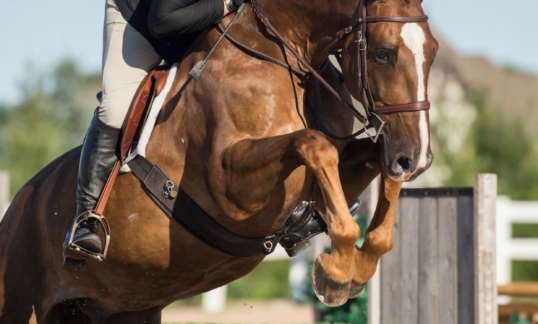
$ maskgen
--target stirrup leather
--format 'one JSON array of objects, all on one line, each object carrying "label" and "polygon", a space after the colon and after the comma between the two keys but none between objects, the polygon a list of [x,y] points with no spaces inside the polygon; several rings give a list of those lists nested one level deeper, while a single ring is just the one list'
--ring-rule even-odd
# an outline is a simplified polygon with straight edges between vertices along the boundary
[{"label": "stirrup leather", "polygon": [[[76,217],[71,230],[69,240],[67,244],[68,245],[64,245],[64,252],[66,256],[71,257],[77,259],[77,257],[82,257],[96,261],[101,262],[107,259],[106,257],[110,240],[110,227],[104,215],[99,215],[92,211],[88,211],[83,213]],[[92,218],[98,220],[104,232],[105,240],[105,244],[100,253],[95,253],[84,248],[73,242],[75,233],[77,229],[81,223]]]}]

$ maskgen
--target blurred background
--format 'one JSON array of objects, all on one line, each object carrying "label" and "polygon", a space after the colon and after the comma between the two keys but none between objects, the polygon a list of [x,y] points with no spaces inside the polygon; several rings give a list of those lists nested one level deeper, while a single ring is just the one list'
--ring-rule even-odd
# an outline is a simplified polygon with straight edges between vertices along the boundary
[{"label": "blurred background", "polygon": [[[479,1],[458,0],[450,1],[425,0],[423,6],[430,19],[430,25],[441,46],[429,78],[429,98],[433,105],[430,113],[432,144],[435,160],[432,168],[411,186],[471,186],[474,175],[482,172],[497,173],[499,181],[499,194],[515,201],[538,201],[538,51],[536,15],[538,11],[538,3],[534,0],[503,1],[499,0]],[[100,78],[104,0],[0,1],[0,67],[3,74],[0,80],[0,171],[0,209],[28,179],[56,157],[81,143],[93,112],[98,103],[94,96],[100,89]],[[179,302],[168,310],[168,321],[276,322],[312,322],[315,316],[311,306],[315,303],[309,284],[300,278],[307,277],[309,253],[300,256],[301,262],[282,259],[265,262],[250,274],[228,286],[226,308],[215,315],[201,311],[202,297]],[[365,296],[361,296],[341,310],[330,311],[317,308],[318,320],[363,323],[367,315]],[[511,261],[510,281],[538,282],[538,260],[516,260]],[[531,210],[537,221],[511,224],[511,237],[534,241],[538,236],[538,210]],[[513,323],[532,323],[533,310],[514,314]],[[357,220],[364,228],[366,215],[357,215]],[[215,316],[204,320],[200,314]],[[290,272],[292,262],[297,265]]]}]

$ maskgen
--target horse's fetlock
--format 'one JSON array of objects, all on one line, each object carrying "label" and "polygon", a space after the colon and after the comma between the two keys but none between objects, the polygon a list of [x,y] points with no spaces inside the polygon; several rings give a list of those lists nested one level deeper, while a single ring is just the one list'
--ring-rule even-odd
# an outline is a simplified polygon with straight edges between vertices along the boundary
[{"label": "horse's fetlock", "polygon": [[393,246],[393,239],[391,235],[380,235],[380,233],[372,232],[366,234],[366,242],[367,240],[369,246],[374,249],[377,253],[381,254],[385,254],[392,250]]}]

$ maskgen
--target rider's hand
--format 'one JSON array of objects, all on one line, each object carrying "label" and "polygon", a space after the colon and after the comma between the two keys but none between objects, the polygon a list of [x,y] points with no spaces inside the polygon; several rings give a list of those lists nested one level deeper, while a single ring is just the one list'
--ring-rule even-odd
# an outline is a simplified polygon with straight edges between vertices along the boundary
[{"label": "rider's hand", "polygon": [[224,16],[228,14],[229,13],[237,11],[240,6],[245,2],[247,2],[244,0],[224,0],[225,5],[224,12]]}]

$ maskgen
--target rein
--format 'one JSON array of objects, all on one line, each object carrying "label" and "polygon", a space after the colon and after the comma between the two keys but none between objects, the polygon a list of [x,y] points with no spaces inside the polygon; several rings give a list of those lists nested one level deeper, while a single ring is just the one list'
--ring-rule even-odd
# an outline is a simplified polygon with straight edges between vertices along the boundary
[{"label": "rein", "polygon": [[[304,65],[316,81],[322,85],[332,94],[350,109],[355,116],[363,125],[363,129],[356,133],[346,137],[330,136],[335,139],[348,139],[356,136],[364,132],[376,143],[386,122],[378,114],[387,114],[427,110],[431,107],[429,101],[422,101],[403,104],[392,105],[376,106],[368,81],[367,64],[367,44],[366,35],[368,23],[383,22],[408,23],[413,22],[424,22],[428,20],[428,16],[409,17],[389,16],[366,16],[366,8],[367,0],[360,0],[358,7],[349,26],[337,32],[325,50],[328,54],[334,47],[338,43],[349,35],[355,33],[355,42],[358,47],[358,53],[357,57],[358,67],[357,75],[359,88],[363,96],[363,104],[368,116],[366,117],[356,110],[356,108],[342,96],[302,57],[297,52],[277,31],[259,9],[257,5],[257,0],[252,0],[252,8],[255,14],[258,18],[266,27],[297,59],[300,63]],[[375,137],[370,134],[367,128],[373,116],[380,122],[380,126],[376,130]],[[247,50],[252,53],[254,50],[243,45],[241,48]],[[282,64],[291,69],[288,65],[280,62]],[[239,43],[235,40],[234,44]],[[276,62],[273,58],[271,61]]]},{"label": "rein", "polygon": [[[429,19],[427,15],[412,17],[388,16],[366,16],[366,9],[367,0],[360,0],[351,22],[347,27],[337,32],[324,51],[328,54],[333,54],[332,49],[339,43],[350,35],[354,33],[354,41],[357,45],[357,74],[359,89],[363,96],[362,100],[367,116],[362,114],[345,98],[341,95],[320,75],[318,71],[301,56],[280,34],[258,8],[256,0],[251,0],[251,6],[256,16],[281,44],[289,50],[308,71],[307,73],[295,68],[268,55],[243,44],[229,35],[228,31],[241,12],[245,4],[242,5],[226,28],[219,24],[218,29],[222,34],[208,55],[191,70],[190,75],[198,80],[209,57],[223,38],[227,38],[233,45],[255,57],[268,61],[288,70],[301,78],[313,78],[315,84],[318,108],[322,108],[319,91],[319,84],[323,85],[329,92],[343,103],[363,125],[362,129],[353,134],[343,137],[332,134],[324,125],[319,113],[307,97],[308,106],[321,129],[327,136],[337,140],[346,140],[355,137],[365,132],[371,140],[376,143],[386,123],[379,115],[397,113],[416,112],[430,109],[430,101],[420,101],[402,104],[376,106],[368,81],[367,60],[367,43],[366,36],[368,23],[385,22],[404,23],[425,22]],[[375,127],[372,122],[373,117],[380,123],[374,136],[367,129]],[[337,58],[340,52],[336,52]]]},{"label": "rein", "polygon": [[337,98],[350,109],[358,120],[363,124],[365,129],[369,122],[367,117],[363,115],[354,107],[352,103],[348,102],[347,99],[340,95],[309,63],[288,43],[272,25],[268,20],[261,12],[256,5],[257,1],[251,0],[252,8],[254,12],[258,18],[266,27],[297,59],[300,63],[304,65],[313,77],[319,81],[327,90]]}]

